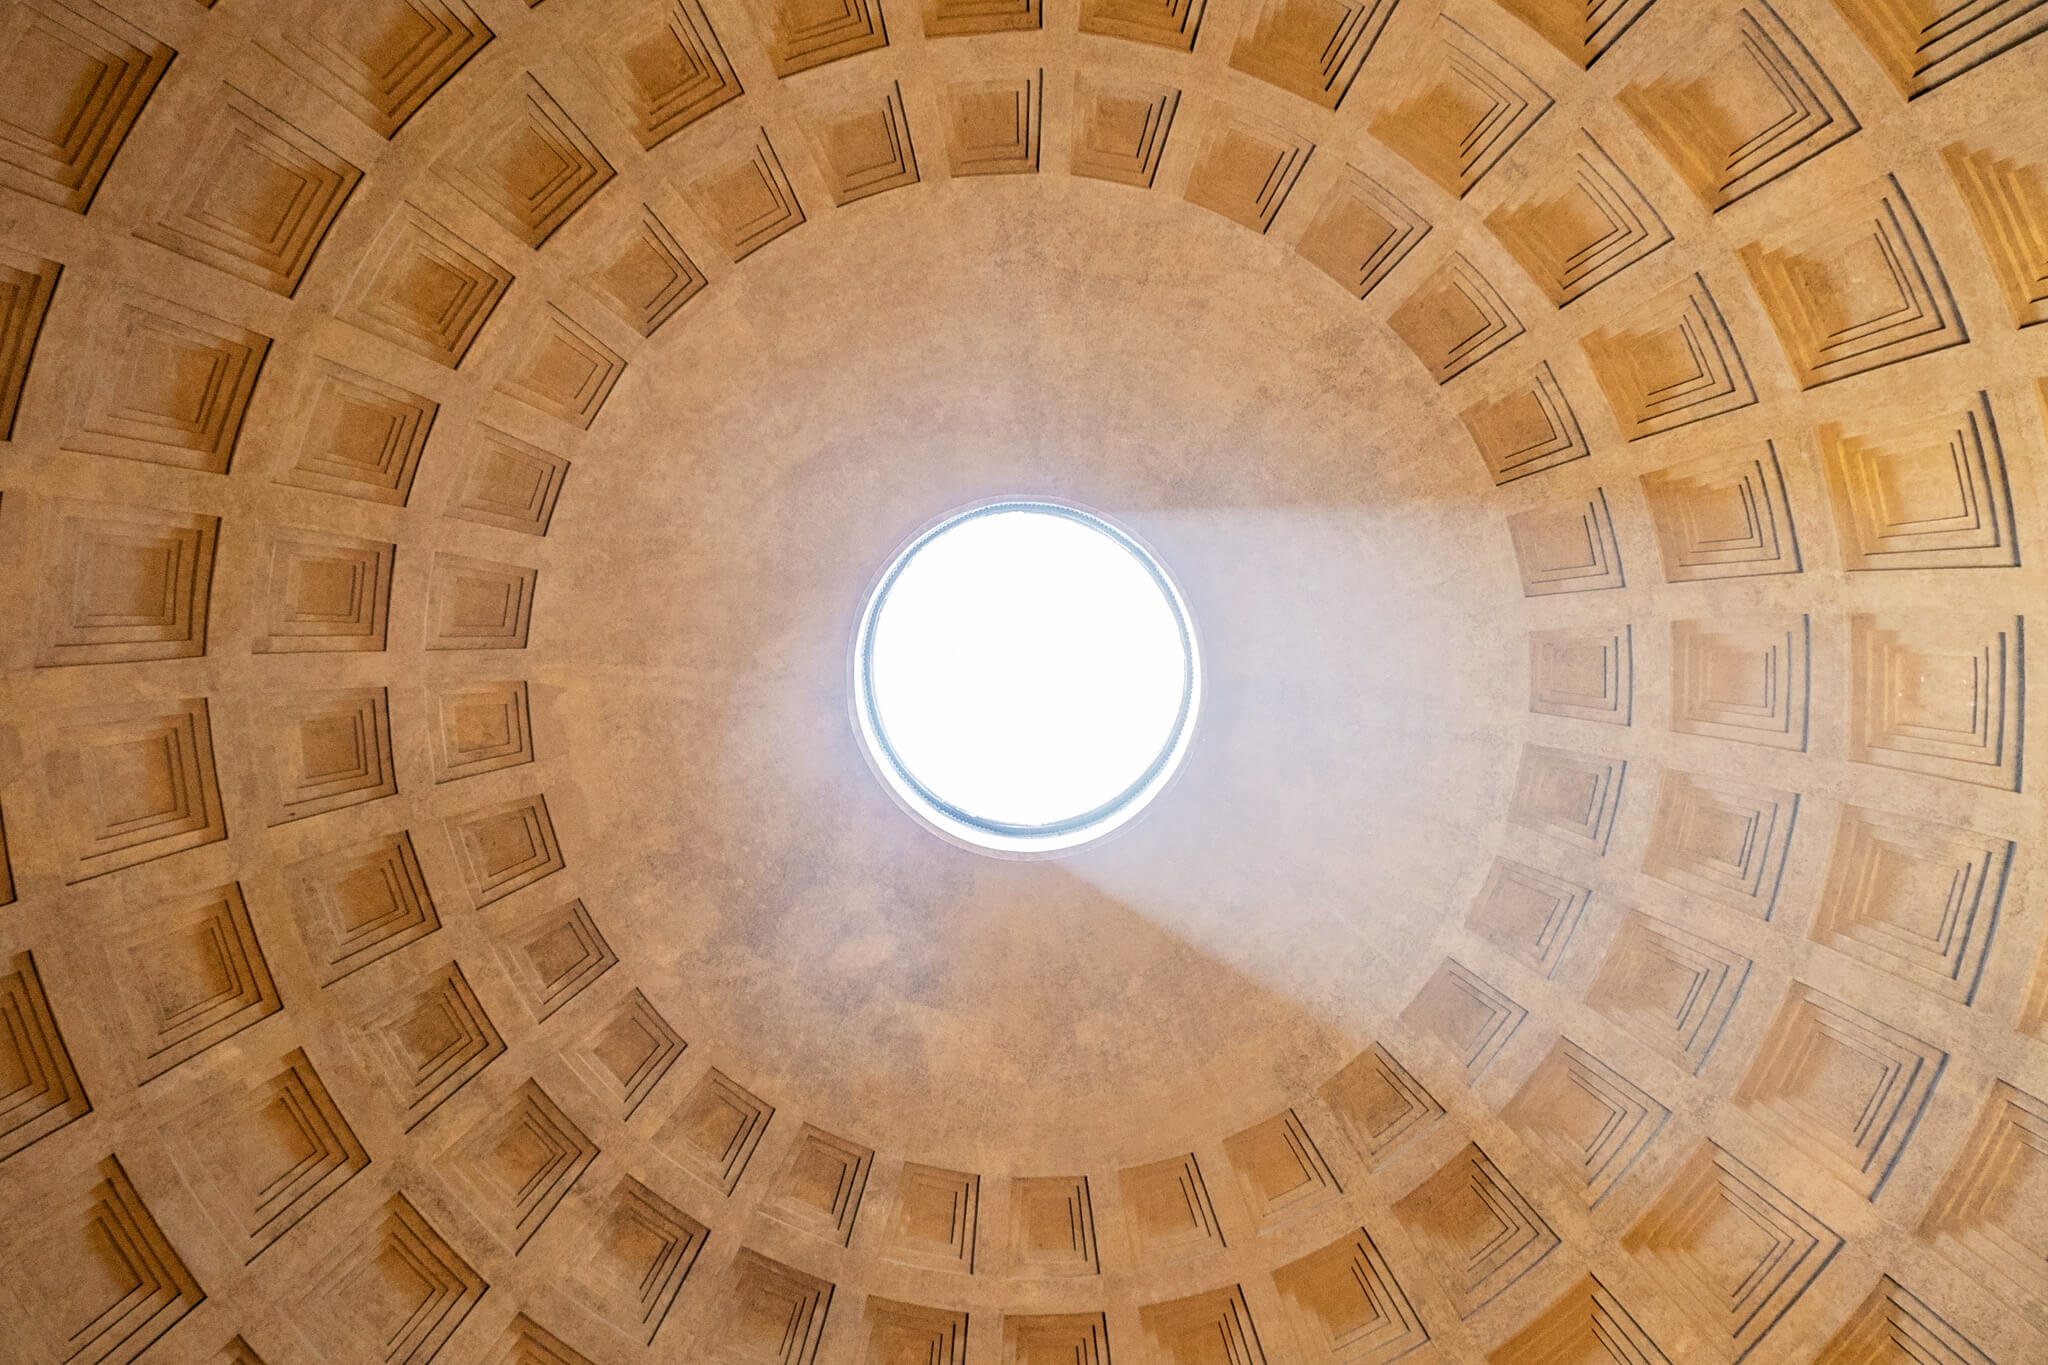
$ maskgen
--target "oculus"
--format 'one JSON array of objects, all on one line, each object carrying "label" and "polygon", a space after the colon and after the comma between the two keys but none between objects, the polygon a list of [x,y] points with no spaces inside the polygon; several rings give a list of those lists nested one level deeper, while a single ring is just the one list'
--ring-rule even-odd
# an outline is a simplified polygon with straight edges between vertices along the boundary
[{"label": "oculus", "polygon": [[1102,838],[1134,818],[1171,780],[1187,751],[1200,701],[1202,667],[1184,596],[1158,560],[1136,537],[1096,513],[1052,501],[1005,499],[952,512],[914,537],[882,572],[862,611],[853,649],[853,707],[858,732],[872,765],[901,804],[951,841],[999,855],[1025,857],[1061,853]]}]

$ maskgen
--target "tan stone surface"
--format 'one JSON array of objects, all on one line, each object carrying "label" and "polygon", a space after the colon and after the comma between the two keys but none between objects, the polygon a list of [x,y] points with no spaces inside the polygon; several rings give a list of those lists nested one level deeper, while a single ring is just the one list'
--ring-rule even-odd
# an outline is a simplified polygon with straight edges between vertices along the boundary
[{"label": "tan stone surface", "polygon": [[[2048,26],[2044,0],[1381,0],[1347,7],[1288,0],[933,0],[0,0],[0,1361],[1012,1363],[1751,1361],[2048,1359],[2048,979],[2026,662],[2045,579],[2039,475],[2048,452]],[[1155,807],[1110,842],[1052,862],[979,858],[906,820],[862,759],[846,705],[849,634],[871,578],[912,531],[955,505],[1013,492],[1068,498],[1118,517],[1159,549],[1187,591],[1211,674],[1190,759]]]}]

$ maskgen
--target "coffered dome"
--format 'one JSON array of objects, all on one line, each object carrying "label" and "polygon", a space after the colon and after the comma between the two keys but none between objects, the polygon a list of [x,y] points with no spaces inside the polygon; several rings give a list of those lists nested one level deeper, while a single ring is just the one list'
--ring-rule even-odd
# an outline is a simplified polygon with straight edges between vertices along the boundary
[{"label": "coffered dome", "polygon": [[[2048,1359],[2048,973],[2038,783],[2027,770],[2026,619],[2045,591],[2037,472],[2047,460],[2048,65],[2044,0],[1060,0],[0,0],[0,1185],[0,1359],[38,1362],[868,1365],[2008,1361]],[[947,512],[1006,497],[1092,508],[1167,564],[1200,647],[1200,709],[1179,768],[1128,826],[1060,857],[1004,860],[934,835],[879,778],[850,701],[861,612],[895,554]]]}]

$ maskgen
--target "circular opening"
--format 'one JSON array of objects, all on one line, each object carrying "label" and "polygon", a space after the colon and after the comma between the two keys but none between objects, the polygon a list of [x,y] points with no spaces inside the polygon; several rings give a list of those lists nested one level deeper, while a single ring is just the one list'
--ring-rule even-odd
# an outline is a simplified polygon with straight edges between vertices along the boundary
[{"label": "circular opening", "polygon": [[1162,789],[1184,756],[1201,694],[1197,647],[1182,595],[1159,563],[1132,535],[1094,514],[1059,502],[1004,500],[953,513],[912,540],[883,573],[861,616],[854,654],[855,712],[872,762],[899,799],[939,832],[982,849],[1017,855],[1063,851],[1102,837],[1131,819]]}]

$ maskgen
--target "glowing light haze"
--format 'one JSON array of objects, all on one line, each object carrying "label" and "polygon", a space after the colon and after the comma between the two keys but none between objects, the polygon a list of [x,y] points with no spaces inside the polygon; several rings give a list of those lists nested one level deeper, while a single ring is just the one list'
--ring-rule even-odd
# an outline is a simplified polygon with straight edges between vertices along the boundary
[{"label": "glowing light haze", "polygon": [[916,546],[869,612],[868,677],[874,714],[895,757],[919,787],[979,822],[1038,828],[1076,819],[1115,801],[1160,768],[1140,798],[1157,789],[1184,739],[1183,696],[1192,704],[1191,647],[1175,597],[1134,547],[1088,520],[1026,504],[964,517]]}]

